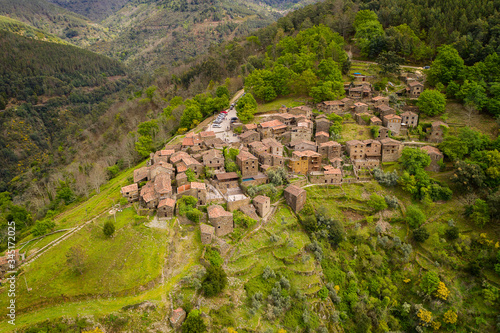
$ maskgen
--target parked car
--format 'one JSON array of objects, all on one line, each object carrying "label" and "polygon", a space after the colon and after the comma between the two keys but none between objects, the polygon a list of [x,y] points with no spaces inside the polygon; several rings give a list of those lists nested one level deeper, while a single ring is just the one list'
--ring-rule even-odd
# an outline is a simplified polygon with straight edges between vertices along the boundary
[{"label": "parked car", "polygon": [[225,111],[221,111],[221,113],[225,114],[229,113],[228,112],[224,110]]},{"label": "parked car", "polygon": [[430,66],[424,66],[423,69],[430,69]]},{"label": "parked car", "polygon": [[213,124],[213,126],[211,127],[217,128],[221,128],[221,125],[217,123],[218,124]]}]

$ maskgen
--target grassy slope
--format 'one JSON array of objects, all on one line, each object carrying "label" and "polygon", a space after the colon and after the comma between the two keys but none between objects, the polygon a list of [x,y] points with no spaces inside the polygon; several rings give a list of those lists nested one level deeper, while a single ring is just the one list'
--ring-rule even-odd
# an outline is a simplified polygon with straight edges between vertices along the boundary
[{"label": "grassy slope", "polygon": [[0,15],[0,30],[6,30],[26,37],[35,38],[35,39],[50,42],[64,44],[68,44],[68,43],[53,35],[36,28],[17,20],[4,16]]}]

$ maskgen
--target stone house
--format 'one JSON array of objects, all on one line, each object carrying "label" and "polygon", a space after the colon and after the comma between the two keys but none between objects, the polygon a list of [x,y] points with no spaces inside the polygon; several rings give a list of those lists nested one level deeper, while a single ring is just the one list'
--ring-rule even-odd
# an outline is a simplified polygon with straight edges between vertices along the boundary
[{"label": "stone house", "polygon": [[360,102],[356,102],[355,104],[354,102],[354,112],[357,113],[363,113],[368,112],[368,105],[364,103]]},{"label": "stone house", "polygon": [[382,126],[383,124],[382,120],[379,118],[375,116],[374,116],[370,118],[370,125],[378,126]]},{"label": "stone house", "polygon": [[212,148],[219,149],[223,149],[227,144],[226,142],[219,138],[214,138],[216,139],[210,139],[204,140],[204,147],[209,149]]},{"label": "stone house", "polygon": [[174,310],[170,318],[169,319],[171,324],[174,329],[176,329],[180,328],[186,317],[186,312],[181,308],[176,308],[178,309]]},{"label": "stone house", "polygon": [[175,150],[171,149],[167,149],[169,150],[162,150],[155,152],[152,156],[150,163],[151,165],[160,163],[161,162],[169,163],[169,159],[171,155],[175,153]]},{"label": "stone house", "polygon": [[324,158],[332,159],[333,158],[341,157],[342,147],[338,142],[333,141],[329,141],[327,142],[321,143],[318,148],[318,153]]},{"label": "stone house", "polygon": [[169,198],[165,198],[159,202],[158,207],[157,213],[157,217],[161,219],[169,219],[173,217],[174,215],[175,209],[175,205],[176,201],[173,199]]},{"label": "stone house", "polygon": [[263,153],[258,154],[258,158],[259,162],[262,166],[275,167],[283,167],[284,165],[284,159],[282,155],[276,155],[265,152],[261,152]]},{"label": "stone house", "polygon": [[320,145],[322,143],[328,142],[329,140],[329,134],[326,132],[317,132],[315,137],[316,141],[317,144]]},{"label": "stone house", "polygon": [[309,176],[309,181],[314,184],[341,184],[342,182],[342,173],[340,169],[336,168],[330,168],[324,171],[315,171],[310,173]]},{"label": "stone house", "polygon": [[286,132],[287,126],[278,120],[275,120],[277,119],[265,122],[259,124],[260,136],[261,139],[268,138],[275,138],[284,133]]},{"label": "stone house", "polygon": [[372,115],[368,114],[370,113],[362,112],[364,113],[355,114],[355,118],[356,122],[360,125],[368,125],[370,122]]},{"label": "stone house", "polygon": [[177,197],[178,199],[183,196],[188,195],[192,196],[198,199],[198,205],[202,205],[206,204],[207,200],[207,191],[206,184],[197,182],[192,182],[185,185],[177,187]]},{"label": "stone house", "polygon": [[257,125],[252,123],[253,124],[247,124],[243,125],[242,130],[244,132],[252,130],[257,130],[258,128],[258,126]]},{"label": "stone house", "polygon": [[223,155],[221,151],[214,149],[209,150],[209,151],[202,153],[203,163],[206,168],[210,168],[215,170],[216,171],[220,172],[224,172],[224,164],[225,160]]},{"label": "stone house", "polygon": [[380,105],[376,107],[376,111],[379,112],[379,117],[383,119],[384,116],[396,113],[394,109],[385,104],[380,104]]},{"label": "stone house", "polygon": [[129,185],[121,188],[121,193],[123,197],[127,198],[128,202],[134,202],[138,200],[139,198],[139,193],[138,184],[136,183]]},{"label": "stone house", "polygon": [[416,81],[408,82],[407,93],[410,98],[418,98],[423,91],[424,89],[424,85],[420,82]]},{"label": "stone house", "polygon": [[171,184],[170,174],[163,174],[159,174],[155,179],[153,185],[155,194],[160,198],[158,199],[163,199],[172,196],[173,192]]},{"label": "stone house", "polygon": [[287,204],[291,207],[293,211],[298,212],[302,209],[306,202],[307,196],[307,192],[303,189],[294,185],[290,185],[284,190],[284,194]]},{"label": "stone house", "polygon": [[382,162],[394,162],[398,160],[401,156],[403,145],[402,143],[396,140],[390,138],[386,138],[381,140],[380,141],[382,145]]},{"label": "stone house", "polygon": [[346,150],[348,154],[352,160],[356,159],[360,159],[365,157],[365,153],[366,145],[364,142],[357,140],[351,140],[346,142]]},{"label": "stone house", "polygon": [[140,197],[141,205],[149,209],[155,209],[157,206],[159,201],[159,197],[155,194],[154,190],[154,186],[153,182],[149,181],[147,184],[142,187],[140,193]]},{"label": "stone house", "polygon": [[359,99],[366,98],[371,98],[372,96],[372,88],[371,83],[367,82],[352,82],[352,83],[344,85],[344,89],[346,94],[349,98]]},{"label": "stone house", "polygon": [[368,170],[372,170],[375,168],[380,166],[380,159],[376,158],[366,158],[364,159],[357,159],[352,161],[353,163],[353,167],[357,170],[367,169]]},{"label": "stone house", "polygon": [[385,127],[380,127],[378,130],[378,136],[375,138],[381,140],[389,137],[389,129]]},{"label": "stone house", "polygon": [[416,127],[418,124],[418,116],[416,113],[409,111],[407,111],[401,114],[402,121],[401,119],[402,124],[404,124],[408,127]]},{"label": "stone house", "polygon": [[[321,168],[321,155],[316,152],[307,150],[305,151],[293,151],[292,158],[289,162],[289,166],[292,172],[303,174],[307,174],[307,172],[315,171],[319,171]],[[307,164],[304,163],[305,160]]]},{"label": "stone house", "polygon": [[363,141],[365,145],[365,156],[367,157],[376,158],[380,158],[381,156],[381,148],[382,146],[379,140],[368,139]]},{"label": "stone house", "polygon": [[136,169],[134,170],[134,174],[133,179],[134,177],[134,183],[140,183],[144,181],[147,181],[149,176],[149,167],[141,167],[143,168]]},{"label": "stone house", "polygon": [[270,198],[266,196],[259,195],[253,199],[253,204],[256,208],[258,215],[262,218],[268,214],[271,208],[271,205]]},{"label": "stone house", "polygon": [[214,176],[217,178],[215,183],[218,190],[219,189],[223,194],[227,194],[228,189],[238,188],[239,186],[238,180],[239,180],[238,174],[235,172],[231,172],[227,173],[220,173]]},{"label": "stone house", "polygon": [[239,154],[237,155],[236,159],[236,163],[239,168],[241,172],[242,176],[246,177],[249,176],[257,175],[258,171],[258,160],[255,156],[250,153],[246,151],[241,150]]},{"label": "stone house", "polygon": [[314,124],[311,120],[303,118],[297,121],[297,127],[304,127],[308,129],[312,132],[313,128],[314,128]]},{"label": "stone house", "polygon": [[312,134],[312,128],[295,126],[291,128],[290,133],[290,142],[292,142],[300,140],[311,140]]},{"label": "stone house", "polygon": [[344,110],[345,106],[345,103],[341,101],[337,100],[333,101],[325,101],[317,104],[317,108],[322,111],[328,114],[335,113],[340,113]]},{"label": "stone house", "polygon": [[176,186],[179,187],[188,184],[188,179],[186,174],[184,173],[178,173],[176,176]]},{"label": "stone house", "polygon": [[401,117],[394,114],[390,114],[383,117],[383,125],[388,128],[391,132],[392,133],[396,135],[399,135],[401,128]]},{"label": "stone house", "polygon": [[329,163],[330,161],[332,167],[335,168],[341,168],[343,164],[343,159],[339,157],[336,157],[329,160]]},{"label": "stone house", "polygon": [[320,132],[324,132],[328,133],[331,125],[331,122],[323,115],[319,115],[321,116],[316,117],[315,121],[316,127],[316,133]]},{"label": "stone house", "polygon": [[239,135],[240,140],[245,144],[248,144],[255,141],[259,141],[260,139],[260,134],[253,130],[248,130],[250,131],[245,131],[245,132]]},{"label": "stone house", "polygon": [[200,225],[201,241],[203,245],[207,245],[211,244],[213,238],[215,233],[215,228],[212,226],[202,223]]},{"label": "stone house", "polygon": [[284,149],[282,144],[275,139],[273,138],[265,138],[267,139],[263,139],[262,142],[264,146],[268,147],[268,152],[273,155],[283,156],[283,151]]},{"label": "stone house", "polygon": [[312,114],[312,108],[307,106],[297,106],[299,107],[290,108],[287,112],[293,115],[303,115],[307,117],[308,118],[310,118]]},{"label": "stone house", "polygon": [[210,205],[207,209],[209,221],[215,229],[215,233],[219,238],[225,235],[233,232],[233,213],[225,211],[223,207],[219,205]]},{"label": "stone house", "polygon": [[317,151],[317,144],[311,141],[305,140],[301,140],[299,141],[293,141],[290,143],[290,147],[294,149],[296,151],[303,151],[308,150],[313,151]]},{"label": "stone house", "polygon": [[425,146],[420,149],[425,152],[429,155],[431,161],[430,165],[426,168],[427,171],[431,171],[436,172],[440,171],[440,167],[439,162],[443,160],[444,156],[443,154],[438,148],[430,146]]},{"label": "stone house", "polygon": [[152,180],[154,181],[157,175],[162,174],[168,174],[170,175],[174,173],[172,165],[168,163],[161,161],[160,162],[149,167],[149,171],[148,180]]},{"label": "stone house", "polygon": [[214,131],[203,131],[199,133],[199,138],[204,141],[204,140],[211,139],[215,139],[216,137],[216,135]]},{"label": "stone house", "polygon": [[281,122],[289,127],[290,127],[296,123],[296,116],[288,113],[280,113],[274,116],[273,117],[273,118]]},{"label": "stone house", "polygon": [[375,106],[377,106],[383,104],[389,104],[389,97],[387,96],[378,95],[380,96],[373,97],[371,101],[374,105]]},{"label": "stone house", "polygon": [[429,142],[434,142],[439,143],[443,141],[444,137],[445,133],[446,134],[449,127],[446,123],[440,121],[436,121],[432,123],[431,128],[431,132],[429,138],[428,137]]}]

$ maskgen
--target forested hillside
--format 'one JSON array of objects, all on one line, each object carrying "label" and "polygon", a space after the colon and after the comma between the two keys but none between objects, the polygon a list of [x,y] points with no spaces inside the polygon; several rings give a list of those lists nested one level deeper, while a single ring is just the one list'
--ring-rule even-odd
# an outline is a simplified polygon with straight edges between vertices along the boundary
[{"label": "forested hillside", "polygon": [[75,45],[87,47],[99,40],[108,38],[108,34],[102,27],[95,23],[84,17],[66,10],[47,1],[43,0],[0,0],[0,14],[18,20],[56,36]]},{"label": "forested hillside", "polygon": [[3,164],[1,178],[1,186],[4,190],[8,183],[17,175],[18,180],[22,179],[21,175],[32,167],[41,175],[47,172],[46,168],[57,162],[47,157],[60,147],[61,151],[68,142],[67,139],[80,129],[92,123],[92,119],[105,112],[99,105],[109,95],[123,88],[128,80],[124,80],[125,68],[116,61],[73,46],[46,42],[20,36],[10,32],[0,30],[0,42],[2,46],[0,53],[0,110],[6,110],[0,113],[0,118],[2,123],[0,137]]},{"label": "forested hillside", "polygon": [[75,13],[85,16],[96,22],[98,22],[122,8],[126,3],[130,2],[130,0],[89,0],[91,1],[83,0],[49,0],[50,2]]}]

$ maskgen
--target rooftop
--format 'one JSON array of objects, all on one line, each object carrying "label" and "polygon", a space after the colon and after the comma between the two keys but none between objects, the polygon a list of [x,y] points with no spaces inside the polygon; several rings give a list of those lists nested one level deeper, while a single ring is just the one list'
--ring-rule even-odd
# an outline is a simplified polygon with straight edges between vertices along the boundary
[{"label": "rooftop", "polygon": [[338,142],[334,141],[326,141],[328,142],[321,143],[320,146],[321,147],[333,146],[337,146],[339,147],[341,146]]},{"label": "rooftop", "polygon": [[209,205],[207,209],[209,218],[216,218],[226,216],[232,216],[232,213],[225,211],[223,207],[219,205]]},{"label": "rooftop", "polygon": [[329,134],[323,131],[318,132],[316,133],[316,137],[319,136],[324,136],[329,137]]},{"label": "rooftop", "polygon": [[279,126],[283,126],[287,127],[281,121],[274,119],[276,120],[273,120],[261,123],[260,126],[263,128],[274,128]]},{"label": "rooftop", "polygon": [[289,185],[285,190],[285,192],[289,193],[295,196],[297,196],[307,191],[301,188],[294,185]]},{"label": "rooftop", "polygon": [[241,150],[239,154],[236,156],[242,161],[244,161],[248,159],[258,159],[255,156],[248,152],[243,150]]},{"label": "rooftop", "polygon": [[222,173],[216,174],[216,176],[217,180],[221,181],[228,180],[238,179],[239,178],[237,173],[235,172],[230,172],[228,173]]},{"label": "rooftop", "polygon": [[256,196],[253,200],[253,202],[258,203],[264,204],[266,202],[270,201],[270,198],[266,196],[260,195],[258,196]]},{"label": "rooftop", "polygon": [[215,228],[212,226],[202,223],[201,222],[200,227],[201,234],[214,234]]},{"label": "rooftop", "polygon": [[428,154],[433,153],[438,154],[442,154],[440,150],[438,148],[431,146],[425,146],[420,149],[422,150],[428,153]]},{"label": "rooftop", "polygon": [[174,208],[176,202],[175,200],[170,198],[166,198],[166,199],[161,200],[158,205],[158,208],[165,206]]},{"label": "rooftop", "polygon": [[129,185],[121,188],[121,192],[123,193],[135,191],[138,191],[138,184],[136,183]]}]

